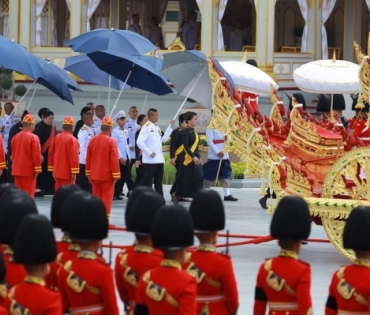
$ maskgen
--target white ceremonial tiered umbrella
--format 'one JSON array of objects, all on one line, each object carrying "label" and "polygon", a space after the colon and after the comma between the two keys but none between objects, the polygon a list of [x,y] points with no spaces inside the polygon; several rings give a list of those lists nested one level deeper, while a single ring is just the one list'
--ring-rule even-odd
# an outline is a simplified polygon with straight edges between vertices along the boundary
[{"label": "white ceremonial tiered umbrella", "polygon": [[249,92],[261,95],[266,95],[271,96],[272,91],[271,86],[277,91],[279,87],[278,84],[267,74],[263,71],[254,66],[241,61],[225,61],[220,63],[225,70],[229,73],[233,80],[236,86],[240,91]]}]

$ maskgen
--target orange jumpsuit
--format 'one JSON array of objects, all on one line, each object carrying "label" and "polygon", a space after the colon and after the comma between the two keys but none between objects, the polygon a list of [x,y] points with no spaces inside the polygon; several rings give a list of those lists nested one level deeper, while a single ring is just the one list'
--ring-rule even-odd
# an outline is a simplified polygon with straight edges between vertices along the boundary
[{"label": "orange jumpsuit", "polygon": [[228,315],[235,315],[239,306],[237,286],[232,264],[231,257],[215,252],[215,246],[204,245],[200,245],[196,251],[188,253],[187,261],[183,266],[184,271],[196,278],[197,284],[197,314]]},{"label": "orange jumpsuit", "polygon": [[62,306],[60,294],[57,292],[45,287],[45,283],[41,278],[29,276],[26,276],[23,282],[11,288],[5,301],[5,308],[8,309],[11,314],[29,314],[58,315],[62,315]]},{"label": "orange jumpsuit", "polygon": [[112,271],[110,267],[99,259],[94,253],[81,251],[76,258],[68,261],[58,270],[58,287],[62,297],[63,307],[64,312],[68,310],[71,315],[83,314],[87,313],[97,315],[119,315],[116,297]]},{"label": "orange jumpsuit", "polygon": [[132,314],[136,303],[136,290],[140,277],[149,270],[160,266],[160,264],[163,259],[163,253],[148,246],[136,245],[132,251],[123,250],[117,255],[115,263],[115,278],[118,291],[122,300],[128,309],[127,314]]},{"label": "orange jumpsuit", "polygon": [[370,313],[370,265],[369,261],[357,259],[353,265],[344,266],[334,273],[329,289],[329,294],[325,310],[325,315],[352,314],[364,315]]},{"label": "orange jumpsuit", "polygon": [[14,137],[11,142],[12,162],[12,174],[15,180],[15,185],[20,189],[24,190],[33,198],[36,187],[36,175],[42,172],[41,165],[41,151],[39,138],[27,130],[23,130]]},{"label": "orange jumpsuit", "polygon": [[102,133],[91,139],[88,145],[86,160],[86,176],[90,178],[92,185],[92,191],[93,195],[99,197],[104,204],[108,218],[110,214],[114,192],[114,180],[120,180],[120,170],[118,161],[117,140],[110,138],[106,133]]},{"label": "orange jumpsuit", "polygon": [[282,250],[279,256],[268,260],[260,266],[257,278],[257,282],[255,292],[254,315],[265,315],[267,303],[269,307],[269,314],[280,315],[308,315],[312,314],[312,303],[310,294],[311,276],[310,265],[298,260],[297,254],[290,251]]},{"label": "orange jumpsuit", "polygon": [[6,167],[5,152],[3,144],[3,139],[1,134],[0,136],[0,170],[5,169]]},{"label": "orange jumpsuit", "polygon": [[367,121],[364,119],[358,119],[356,123],[354,129],[353,134],[356,138],[357,136],[359,140],[362,140],[365,145],[370,145],[370,126],[368,126],[366,125]]},{"label": "orange jumpsuit", "polygon": [[162,261],[161,266],[146,272],[140,279],[137,289],[136,298],[136,308],[146,306],[149,315],[195,315],[197,307],[196,304],[196,300],[197,286],[194,278],[181,270],[181,264],[175,261],[166,259]]},{"label": "orange jumpsuit", "polygon": [[55,181],[55,191],[57,191],[59,187],[70,184],[75,184],[75,180],[76,179],[72,180],[72,174],[79,174],[79,144],[77,139],[73,137],[72,133],[64,131],[52,139],[48,153],[48,171],[53,172],[54,177]]}]

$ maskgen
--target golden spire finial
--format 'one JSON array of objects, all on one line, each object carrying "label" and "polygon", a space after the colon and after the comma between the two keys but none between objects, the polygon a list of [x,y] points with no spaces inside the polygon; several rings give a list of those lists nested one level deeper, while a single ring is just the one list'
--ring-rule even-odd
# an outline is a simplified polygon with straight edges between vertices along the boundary
[{"label": "golden spire finial", "polygon": [[244,64],[247,60],[247,49],[246,49],[243,56],[242,61]]},{"label": "golden spire finial", "polygon": [[335,63],[336,61],[336,53],[334,49],[332,60],[332,63]]},{"label": "golden spire finial", "polygon": [[364,107],[365,108],[363,101],[363,93],[360,92],[358,95],[358,99],[356,105],[355,104],[355,109],[360,109],[361,111]]}]

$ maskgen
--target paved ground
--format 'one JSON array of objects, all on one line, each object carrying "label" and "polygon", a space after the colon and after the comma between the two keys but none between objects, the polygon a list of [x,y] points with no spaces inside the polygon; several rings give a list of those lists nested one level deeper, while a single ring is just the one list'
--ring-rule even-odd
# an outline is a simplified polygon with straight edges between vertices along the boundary
[{"label": "paved ground", "polygon": [[[253,244],[235,247],[231,247],[229,253],[232,257],[239,290],[240,307],[238,313],[243,315],[252,314],[253,305],[254,289],[256,274],[260,264],[267,258],[276,255],[279,249],[275,241],[256,245]],[[270,216],[266,214],[265,210],[261,209],[258,202],[260,197],[258,194],[259,189],[255,188],[242,188],[240,189],[232,189],[232,194],[239,199],[239,201],[225,204],[227,217],[226,228],[231,233],[236,233],[266,236],[269,232]],[[333,246],[329,243],[310,243],[302,248],[300,258],[310,264],[312,269],[312,287],[311,292],[313,299],[315,314],[323,314],[326,300],[329,282],[335,269],[344,264],[349,262],[337,253]],[[115,201],[112,212],[111,219],[111,223],[118,226],[124,226],[124,214],[127,197],[122,201]],[[125,245],[132,244],[134,238],[131,234],[126,232],[113,231],[109,233],[109,238],[104,243],[111,241],[115,244],[120,244]],[[39,210],[42,214],[49,216],[50,212],[51,197],[35,199]],[[313,238],[327,238],[325,233],[322,227],[313,225],[311,236]],[[164,186],[165,196],[169,204],[169,186]],[[104,254],[108,262],[108,251],[106,250]],[[231,239],[230,241],[240,241],[240,239]],[[113,252],[113,261],[117,252]],[[215,189],[221,193],[222,189]],[[183,204],[188,206],[188,202]],[[221,243],[225,239],[220,239]],[[120,308],[122,311],[122,303]]]}]

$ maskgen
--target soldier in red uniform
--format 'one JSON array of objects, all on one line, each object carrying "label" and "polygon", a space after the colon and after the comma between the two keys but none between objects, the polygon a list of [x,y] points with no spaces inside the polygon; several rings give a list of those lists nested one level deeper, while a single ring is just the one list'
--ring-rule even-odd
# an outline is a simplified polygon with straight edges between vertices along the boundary
[{"label": "soldier in red uniform", "polygon": [[113,121],[110,117],[104,117],[101,126],[101,133],[97,136],[90,140],[87,150],[86,163],[86,175],[90,180],[92,184],[92,191],[93,195],[98,197],[102,200],[105,207],[108,218],[109,220],[114,192],[115,183],[120,179],[120,171],[118,161],[118,156],[117,143],[115,139],[109,138],[112,131]]},{"label": "soldier in red uniform", "polygon": [[53,176],[55,180],[55,191],[57,191],[59,187],[71,184],[75,184],[76,176],[79,172],[79,144],[77,139],[72,135],[74,124],[73,116],[66,116],[63,121],[62,128],[63,132],[52,139],[48,152],[48,171],[53,172]]},{"label": "soldier in red uniform", "polygon": [[357,120],[353,131],[353,135],[356,139],[356,137],[366,145],[370,145],[370,126],[368,126],[368,125],[369,103],[364,103],[363,105],[362,101],[355,106],[361,109],[360,115],[362,117],[358,119]]},{"label": "soldier in red uniform", "polygon": [[348,119],[348,129],[352,131],[353,130],[358,119],[360,119],[361,115],[360,114],[361,110],[360,108],[356,108],[356,106],[358,102],[358,98],[359,94],[358,93],[356,94],[351,94],[351,97],[353,101],[351,110],[356,112],[353,118]]},{"label": "soldier in red uniform", "polygon": [[1,134],[0,137],[0,178],[2,174],[4,169],[6,169],[5,151],[4,148],[3,143],[3,139]]},{"label": "soldier in red uniform", "polygon": [[197,282],[197,314],[228,315],[235,315],[237,311],[239,303],[237,286],[231,259],[229,256],[215,252],[215,245],[217,242],[217,231],[225,229],[225,213],[222,201],[218,193],[212,190],[201,190],[195,196],[189,210],[194,222],[195,234],[199,240],[200,244],[195,252],[189,252],[187,256],[187,260],[183,267],[184,270],[195,278]]},{"label": "soldier in red uniform", "polygon": [[352,249],[356,255],[356,259],[352,264],[342,267],[336,271],[333,275],[329,290],[329,294],[326,305],[325,315],[350,314],[370,314],[370,250],[370,232],[369,228],[370,220],[370,207],[357,207],[351,211],[346,223],[343,234],[343,247],[347,249]]},{"label": "soldier in red uniform", "polygon": [[5,299],[7,293],[7,289],[6,285],[4,281],[5,279],[6,269],[4,259],[2,253],[0,253],[0,315],[7,315],[9,314],[7,310],[3,307],[3,299]]},{"label": "soldier in red uniform", "polygon": [[33,198],[36,188],[36,176],[41,173],[41,151],[39,138],[32,133],[35,125],[35,119],[32,114],[27,114],[22,121],[22,131],[13,137],[11,144],[12,174],[14,177],[15,183],[17,187],[27,192]]},{"label": "soldier in red uniform", "polygon": [[140,279],[136,294],[136,300],[135,315],[196,315],[196,282],[194,278],[182,270],[182,265],[185,261],[186,251],[186,247],[193,245],[193,234],[194,226],[190,215],[184,207],[176,205],[177,206],[162,206],[158,211],[154,219],[152,230],[152,235],[153,247],[163,249],[164,259],[160,266],[145,273]]},{"label": "soldier in red uniform", "polygon": [[79,248],[77,244],[73,244],[68,234],[69,231],[68,226],[68,222],[70,218],[66,217],[66,210],[63,206],[67,199],[71,196],[76,196],[72,193],[81,191],[78,185],[66,185],[59,188],[56,192],[54,196],[52,201],[51,212],[51,223],[55,229],[60,229],[63,233],[62,239],[56,242],[57,250],[57,259],[50,264],[50,272],[46,279],[45,279],[49,287],[57,288],[57,271],[61,263],[61,257],[63,253],[71,251],[74,255],[74,258],[78,254]]},{"label": "soldier in red uniform", "polygon": [[[18,190],[8,190],[6,194],[1,198],[0,217],[0,244],[7,245],[4,251],[4,258],[7,271],[5,279],[6,286],[5,289],[7,289],[23,281],[23,280],[26,275],[26,271],[21,263],[20,265],[14,261],[13,252],[13,245],[21,222],[24,217],[29,214],[37,214],[37,209],[34,202],[30,196],[26,193],[17,189]],[[2,299],[0,294],[0,305]]]},{"label": "soldier in red uniform", "polygon": [[49,263],[55,260],[56,254],[56,247],[54,234],[51,224],[46,217],[36,214],[29,214],[21,222],[14,246],[14,258],[17,263],[21,263],[26,267],[27,275],[21,283],[12,287],[8,293],[4,304],[11,314],[53,314],[58,315],[62,314],[62,307],[61,298],[59,293],[47,287],[44,279],[49,272]]},{"label": "soldier in red uniform", "polygon": [[295,196],[287,196],[282,198],[277,207],[273,216],[270,227],[271,236],[278,239],[278,243],[281,248],[280,254],[276,257],[268,259],[261,265],[258,273],[255,291],[254,315],[265,315],[267,304],[269,308],[269,314],[280,315],[290,314],[291,315],[312,315],[312,305],[310,293],[311,279],[310,265],[298,260],[298,254],[300,250],[301,241],[307,239],[310,233],[311,223],[311,219],[308,207],[306,203],[302,198]]},{"label": "soldier in red uniform", "polygon": [[143,274],[149,270],[160,266],[163,256],[161,252],[152,248],[152,239],[150,234],[154,217],[160,207],[165,203],[162,197],[151,188],[146,187],[146,191],[141,193],[139,198],[135,201],[130,210],[125,213],[127,231],[135,233],[137,243],[131,251],[125,251],[118,254],[116,258],[115,267],[115,276],[117,288],[121,298],[124,303],[128,315],[133,314],[136,302],[136,290],[139,279]]},{"label": "soldier in red uniform", "polygon": [[58,288],[62,295],[63,307],[64,313],[68,310],[71,315],[82,314],[107,315],[119,315],[118,310],[112,271],[108,265],[98,258],[97,252],[101,246],[101,241],[108,237],[108,222],[103,203],[100,199],[92,196],[86,192],[78,192],[81,196],[66,201],[65,207],[69,207],[74,219],[70,219],[69,228],[69,234],[73,242],[77,243],[81,249],[76,258],[68,261],[58,270]]}]

